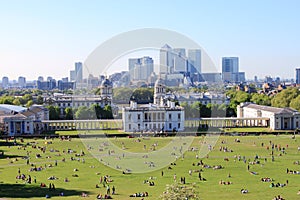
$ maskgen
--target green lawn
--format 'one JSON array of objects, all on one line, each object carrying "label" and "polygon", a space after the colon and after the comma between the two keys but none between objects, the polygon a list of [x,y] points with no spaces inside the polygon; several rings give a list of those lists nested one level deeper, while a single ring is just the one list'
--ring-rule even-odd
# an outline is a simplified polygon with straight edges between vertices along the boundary
[{"label": "green lawn", "polygon": [[[144,199],[156,200],[165,189],[166,185],[174,183],[174,173],[179,181],[181,177],[186,177],[186,184],[196,183],[198,196],[202,199],[271,199],[276,195],[281,195],[286,199],[296,199],[300,197],[298,194],[300,175],[286,173],[287,168],[300,171],[300,166],[292,163],[300,159],[300,153],[297,149],[300,144],[300,138],[298,134],[294,140],[291,135],[283,135],[277,136],[265,135],[263,136],[220,136],[212,151],[201,159],[203,163],[211,166],[216,165],[222,165],[224,169],[203,168],[197,164],[196,154],[202,155],[204,151],[208,149],[208,144],[214,144],[211,137],[183,138],[120,138],[103,139],[99,138],[73,139],[69,141],[62,141],[58,139],[46,140],[41,139],[33,140],[26,139],[23,143],[17,140],[17,145],[8,144],[0,140],[0,150],[4,150],[4,156],[0,157],[0,198],[24,198],[39,199],[44,198],[46,194],[50,194],[53,199],[61,199],[58,195],[62,190],[65,195],[63,199],[78,199],[82,191],[87,192],[90,196],[82,199],[94,199],[98,193],[104,194],[106,190],[99,182],[100,176],[109,175],[113,181],[109,183],[110,187],[115,186],[117,195],[113,195],[113,199],[142,199],[129,197],[131,193],[148,191],[149,196]],[[287,187],[269,188],[270,183],[260,182],[261,177],[269,177],[275,179],[275,183],[285,183],[287,179],[289,183]],[[271,149],[267,150],[270,141],[282,147],[288,146],[285,155],[274,149],[274,162],[271,161]],[[27,176],[31,174],[32,180],[36,177],[37,183],[27,184],[16,178],[19,170]],[[30,162],[37,166],[41,166],[44,170],[29,172],[31,166],[26,164],[26,160],[21,158],[27,155],[28,151],[30,156]],[[248,161],[252,162],[257,154],[260,164],[250,164],[250,171],[257,172],[258,176],[247,172]],[[200,170],[204,171],[200,174],[208,181],[199,181],[198,173],[188,174],[189,170]],[[181,147],[190,149],[194,147],[196,151],[186,151],[183,158],[179,153]],[[155,187],[144,184],[144,180],[149,180],[150,176],[155,183]],[[46,147],[45,154],[38,148],[32,148],[32,142],[35,142],[37,147]],[[220,180],[233,182],[233,185],[219,185]],[[127,167],[139,173],[123,174]],[[56,186],[56,191],[49,191],[48,186],[51,182]],[[226,147],[233,152],[224,152],[219,150],[221,146]],[[249,194],[243,194],[239,192],[243,188],[249,189]],[[168,162],[177,158],[176,165],[171,165]],[[46,188],[39,188],[41,182],[47,184]],[[59,177],[57,180],[47,180],[51,176]],[[81,154],[82,150],[86,154],[76,158],[75,154]],[[154,162],[155,166],[148,166],[150,161]],[[241,161],[234,157],[239,155],[242,157]],[[71,182],[63,182],[66,176]],[[68,148],[76,152],[67,153]],[[36,158],[36,154],[41,154],[41,158]],[[118,170],[116,165],[120,165],[122,169]],[[247,163],[242,162],[244,155]],[[238,137],[241,142],[234,142]],[[161,176],[161,171],[164,171],[164,177]],[[99,184],[100,188],[96,188],[95,184]],[[230,161],[224,161],[225,156]],[[55,167],[55,160],[59,161]],[[75,173],[79,177],[72,177]],[[144,155],[150,156],[146,159]],[[74,157],[74,161],[69,160]],[[48,167],[51,163],[53,167]],[[74,172],[74,168],[79,170]],[[62,162],[63,157],[66,161]],[[229,179],[228,174],[232,175]],[[171,169],[167,169],[170,165]],[[80,158],[80,161],[75,160]]]}]

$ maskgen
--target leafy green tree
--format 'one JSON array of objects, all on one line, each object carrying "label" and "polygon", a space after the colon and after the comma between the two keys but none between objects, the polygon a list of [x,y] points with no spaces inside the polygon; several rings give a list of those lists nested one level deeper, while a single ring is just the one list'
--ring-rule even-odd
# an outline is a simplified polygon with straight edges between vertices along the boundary
[{"label": "leafy green tree", "polygon": [[21,105],[20,100],[19,98],[15,98],[13,101],[13,105],[21,106],[19,105]]},{"label": "leafy green tree", "polygon": [[296,98],[292,99],[290,103],[290,107],[291,107],[299,111],[300,111],[300,96],[299,94]]},{"label": "leafy green tree", "polygon": [[89,119],[96,119],[96,115],[95,110],[94,110],[91,108],[89,108],[85,106],[80,106],[76,112],[75,115],[76,119],[84,120]]},{"label": "leafy green tree", "polygon": [[68,120],[73,120],[74,119],[73,110],[72,108],[68,107],[65,109],[65,119]]},{"label": "leafy green tree", "polygon": [[33,100],[29,100],[26,104],[27,109],[28,108],[34,104]]},{"label": "leafy green tree", "polygon": [[290,87],[286,89],[277,94],[271,101],[271,105],[275,107],[279,107],[283,108],[285,107],[289,107],[292,100],[293,99],[295,99],[300,93],[298,89],[293,87]]},{"label": "leafy green tree", "polygon": [[57,106],[56,106],[51,105],[46,107],[49,111],[49,119],[52,120],[59,120],[60,112],[60,108]]},{"label": "leafy green tree", "polygon": [[138,103],[149,103],[153,102],[153,92],[154,92],[153,88],[138,88],[136,89],[135,89],[133,93],[132,94],[132,95]]},{"label": "leafy green tree", "polygon": [[41,105],[45,102],[43,102],[43,97],[40,95],[38,95],[36,100],[36,104]]},{"label": "leafy green tree", "polygon": [[266,94],[253,93],[251,96],[251,97],[250,101],[259,105],[261,105],[270,106],[271,104],[271,100],[269,96],[265,95]]}]

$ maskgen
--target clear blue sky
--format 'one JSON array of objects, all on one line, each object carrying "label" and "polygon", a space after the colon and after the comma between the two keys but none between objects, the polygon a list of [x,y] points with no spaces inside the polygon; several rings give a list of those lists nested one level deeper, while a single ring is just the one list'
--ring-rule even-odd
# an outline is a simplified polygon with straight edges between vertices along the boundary
[{"label": "clear blue sky", "polygon": [[76,61],[83,61],[98,45],[117,34],[139,28],[162,28],[176,31],[190,37],[203,47],[220,70],[220,61],[222,56],[238,56],[240,60],[240,70],[245,71],[248,79],[257,74],[260,78],[267,75],[291,78],[295,76],[295,68],[300,66],[300,1],[296,0],[219,0],[185,1],[167,0],[163,1],[157,0],[146,1],[140,0],[97,1],[71,0],[0,0],[0,77],[7,76],[11,79],[15,79],[19,76],[25,76],[29,80],[37,79],[38,75],[51,76],[58,79],[69,75],[69,70],[73,68]]}]

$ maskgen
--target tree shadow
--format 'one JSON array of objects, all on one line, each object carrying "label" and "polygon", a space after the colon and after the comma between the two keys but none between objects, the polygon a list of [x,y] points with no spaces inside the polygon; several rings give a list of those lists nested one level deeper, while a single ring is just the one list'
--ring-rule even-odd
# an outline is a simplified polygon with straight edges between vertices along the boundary
[{"label": "tree shadow", "polygon": [[[64,197],[65,196],[79,196],[80,195],[85,191],[71,190],[61,188],[57,188],[54,190],[49,191],[48,187],[42,188],[37,185],[33,185],[15,184],[0,183],[0,198],[27,198],[42,197],[46,197],[44,196],[48,195],[51,197],[55,196],[59,196],[62,192]],[[86,192],[85,192],[85,193],[89,194]]]},{"label": "tree shadow", "polygon": [[14,158],[18,158],[22,159],[23,157],[24,156],[14,155],[8,155],[3,152],[3,154],[0,150],[0,159]]}]

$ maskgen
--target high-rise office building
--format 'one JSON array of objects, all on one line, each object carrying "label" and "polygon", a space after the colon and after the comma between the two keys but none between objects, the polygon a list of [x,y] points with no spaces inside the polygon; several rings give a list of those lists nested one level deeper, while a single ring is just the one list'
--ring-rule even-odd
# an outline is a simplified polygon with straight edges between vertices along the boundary
[{"label": "high-rise office building", "polygon": [[300,84],[300,68],[296,68],[296,84]]},{"label": "high-rise office building", "polygon": [[159,73],[162,74],[169,74],[173,73],[174,63],[174,52],[173,54],[172,49],[169,45],[165,44],[160,50],[160,60]]},{"label": "high-rise office building", "polygon": [[240,81],[239,80],[239,58],[237,57],[223,57],[222,60],[222,75],[223,81],[236,82]]},{"label": "high-rise office building", "polygon": [[9,87],[9,78],[7,77],[3,77],[2,80],[2,88],[6,89],[7,88]]},{"label": "high-rise office building", "polygon": [[26,86],[26,78],[21,76],[18,78],[18,86],[21,88],[25,88]]},{"label": "high-rise office building", "polygon": [[172,52],[173,54],[173,59],[174,67],[173,71],[176,72],[186,72],[187,70],[187,63],[186,52],[184,48],[174,48]]},{"label": "high-rise office building", "polygon": [[71,70],[70,73],[70,81],[76,81],[76,74],[75,70]]},{"label": "high-rise office building", "polygon": [[134,81],[138,81],[140,80],[144,81],[148,81],[148,79],[153,72],[154,70],[153,60],[151,57],[145,56],[146,57],[138,58],[133,58],[129,59],[129,67],[130,80]]},{"label": "high-rise office building", "polygon": [[44,80],[43,76],[39,76],[38,79],[38,81],[43,82]]},{"label": "high-rise office building", "polygon": [[196,73],[201,74],[201,50],[199,49],[189,49],[188,52],[188,72],[192,73]]},{"label": "high-rise office building", "polygon": [[79,83],[81,83],[83,79],[83,70],[82,63],[80,62],[76,62],[75,65],[76,82]]}]

